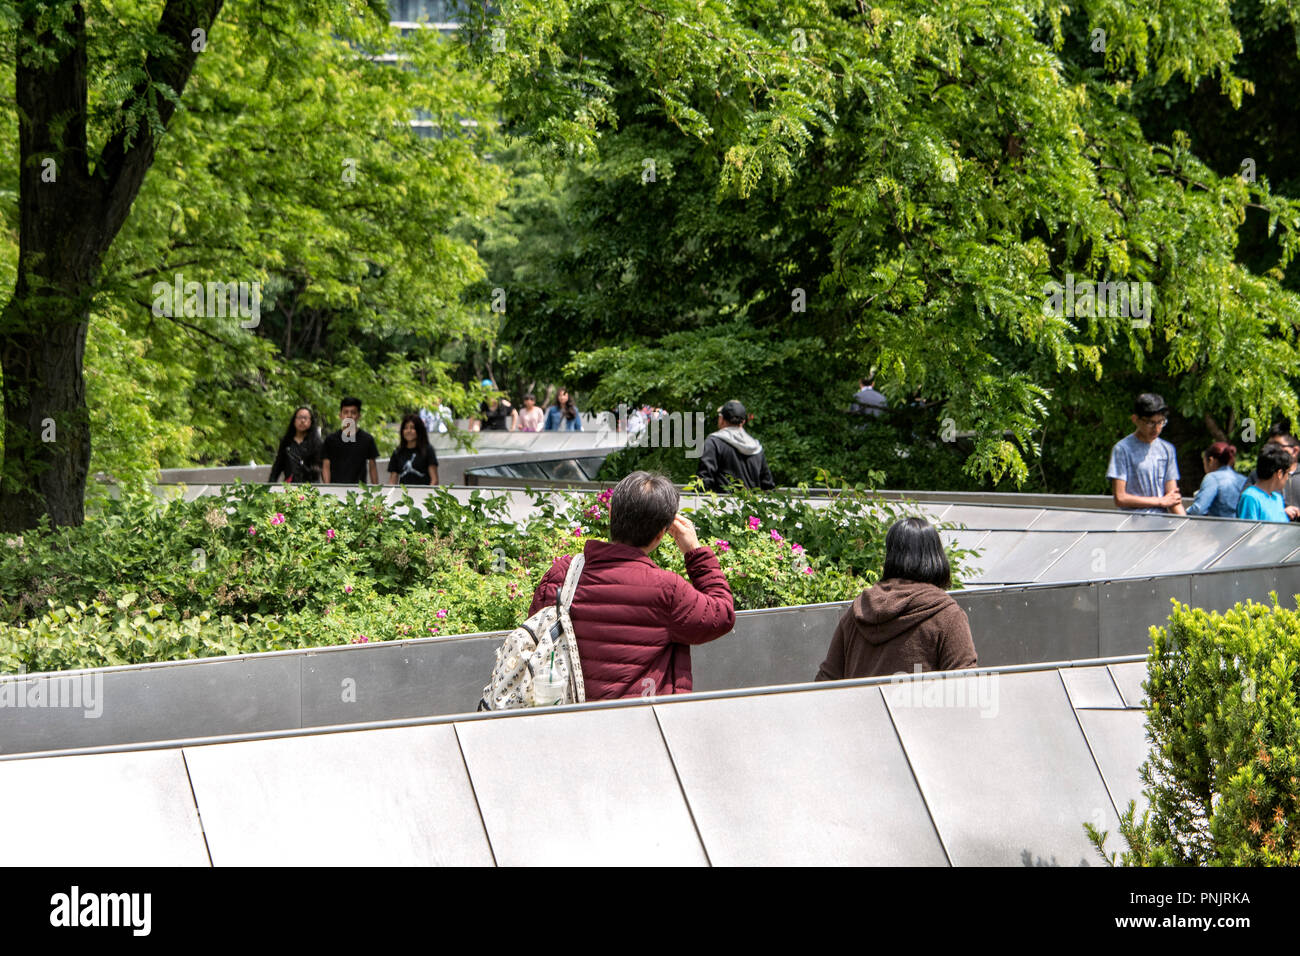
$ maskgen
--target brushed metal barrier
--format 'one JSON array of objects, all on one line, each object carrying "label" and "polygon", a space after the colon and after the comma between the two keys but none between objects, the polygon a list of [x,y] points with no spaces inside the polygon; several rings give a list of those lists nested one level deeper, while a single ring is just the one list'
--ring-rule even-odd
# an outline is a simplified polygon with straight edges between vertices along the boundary
[{"label": "brushed metal barrier", "polygon": [[[0,754],[9,754],[473,712],[504,631],[499,633],[313,649],[40,675],[0,676],[0,694],[28,701],[37,683],[75,682],[81,686],[83,707],[0,706]],[[1300,588],[1300,565],[1064,585],[1035,585],[953,592],[954,600],[967,612],[982,667],[1146,653],[1150,627],[1167,621],[1171,599],[1219,610],[1247,598],[1265,602],[1273,589],[1289,607]],[[718,640],[692,649],[694,685],[699,691],[779,685],[812,680],[824,658],[836,624],[850,606],[848,602],[738,613],[735,631]],[[95,698],[100,715],[85,703]]]},{"label": "brushed metal barrier", "polygon": [[[1040,667],[789,687],[581,705],[544,712],[435,718],[398,727],[343,727],[270,739],[198,740],[115,753],[0,760],[0,808],[20,812],[28,830],[45,838],[6,843],[6,860],[13,863],[184,862],[219,865],[308,865],[325,862],[540,865],[611,863],[1023,865],[1100,863],[1082,833],[1084,820],[1115,831],[1117,803],[1128,802],[1145,749],[1142,712],[1072,700],[1066,685],[1091,688],[1091,703],[1114,704],[1094,664],[1067,662]],[[75,836],[59,824],[89,787],[120,810],[128,828],[95,827]],[[517,808],[545,804],[563,790],[566,810],[536,828]],[[1115,685],[1141,680],[1142,660],[1111,663]],[[53,852],[47,836],[65,832]]]}]

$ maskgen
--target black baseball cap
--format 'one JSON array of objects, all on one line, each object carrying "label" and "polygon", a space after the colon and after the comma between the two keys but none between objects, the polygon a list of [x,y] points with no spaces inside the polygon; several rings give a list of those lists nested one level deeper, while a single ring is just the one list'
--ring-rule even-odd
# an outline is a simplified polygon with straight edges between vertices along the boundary
[{"label": "black baseball cap", "polygon": [[744,405],[740,402],[736,400],[730,400],[719,407],[718,412],[727,422],[734,424],[739,424],[744,423],[747,419],[747,412]]}]

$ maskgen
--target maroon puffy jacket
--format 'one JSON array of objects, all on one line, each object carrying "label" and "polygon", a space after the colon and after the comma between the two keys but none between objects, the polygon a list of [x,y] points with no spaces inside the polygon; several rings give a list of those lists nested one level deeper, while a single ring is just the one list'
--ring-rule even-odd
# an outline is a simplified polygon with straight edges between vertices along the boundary
[{"label": "maroon puffy jacket", "polygon": [[[731,632],[736,618],[731,590],[712,550],[704,545],[684,555],[690,582],[660,567],[639,549],[616,543],[588,539],[584,549],[585,563],[570,612],[579,650],[587,700],[593,700],[690,692],[693,687],[689,645],[705,643]],[[556,559],[536,589],[528,616],[554,601],[573,558],[566,556]]]}]

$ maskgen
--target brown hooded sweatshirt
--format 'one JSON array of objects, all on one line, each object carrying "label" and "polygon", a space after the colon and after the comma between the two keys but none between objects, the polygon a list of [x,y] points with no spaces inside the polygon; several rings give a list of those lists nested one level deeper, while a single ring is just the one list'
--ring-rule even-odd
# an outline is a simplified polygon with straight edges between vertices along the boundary
[{"label": "brown hooded sweatshirt", "polygon": [[825,659],[815,678],[819,681],[910,673],[917,671],[949,670],[976,667],[977,658],[966,614],[949,595],[935,585],[891,577],[863,591],[840,619]]}]

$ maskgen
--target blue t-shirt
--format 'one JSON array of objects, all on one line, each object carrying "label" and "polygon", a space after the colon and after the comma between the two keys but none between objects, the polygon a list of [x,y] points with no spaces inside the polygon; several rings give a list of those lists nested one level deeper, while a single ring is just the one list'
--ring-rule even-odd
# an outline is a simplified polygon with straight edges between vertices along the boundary
[{"label": "blue t-shirt", "polygon": [[1241,493],[1236,514],[1238,518],[1250,520],[1288,523],[1283,493],[1279,492],[1266,493],[1257,486],[1252,485],[1244,489]]},{"label": "blue t-shirt", "polygon": [[[1127,493],[1144,497],[1162,497],[1165,493],[1165,483],[1170,480],[1177,481],[1180,476],[1176,460],[1176,451],[1172,444],[1159,438],[1150,443],[1141,442],[1134,433],[1113,445],[1106,478],[1125,480]],[[1126,509],[1140,513],[1166,513],[1166,509],[1161,507]]]},{"label": "blue t-shirt", "polygon": [[1227,466],[1223,466],[1210,473],[1206,474],[1192,504],[1187,509],[1188,515],[1206,515],[1224,517],[1234,517],[1237,512],[1237,507],[1241,492],[1247,481],[1246,476]]}]

